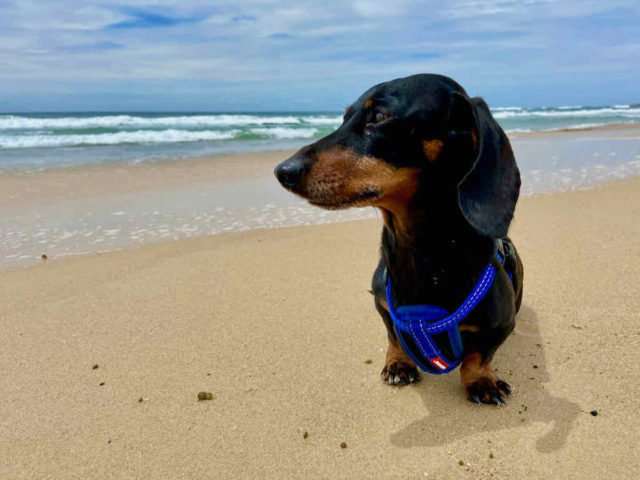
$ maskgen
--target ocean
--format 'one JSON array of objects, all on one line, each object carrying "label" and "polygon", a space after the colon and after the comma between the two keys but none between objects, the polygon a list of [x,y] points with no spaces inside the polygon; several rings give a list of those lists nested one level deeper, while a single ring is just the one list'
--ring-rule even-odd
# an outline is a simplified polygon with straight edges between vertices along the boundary
[{"label": "ocean", "polygon": [[[125,113],[87,112],[83,113],[15,113],[0,114],[0,170],[32,170],[115,161],[136,162],[203,156],[224,153],[236,153],[297,148],[336,129],[342,121],[341,112],[179,113],[172,112],[156,113],[135,112]],[[493,115],[507,132],[545,131],[589,127],[618,123],[640,122],[640,105],[614,105],[594,107],[571,106],[531,108],[514,107],[497,107],[493,109]]]}]

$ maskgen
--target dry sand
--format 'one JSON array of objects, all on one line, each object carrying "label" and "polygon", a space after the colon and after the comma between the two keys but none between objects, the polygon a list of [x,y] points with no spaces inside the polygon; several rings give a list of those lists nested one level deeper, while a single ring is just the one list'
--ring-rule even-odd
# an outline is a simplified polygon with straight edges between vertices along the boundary
[{"label": "dry sand", "polygon": [[[640,467],[638,400],[640,379],[640,194],[639,177],[596,189],[522,199],[512,233],[525,263],[525,298],[515,331],[495,357],[496,368],[515,390],[506,407],[477,406],[465,401],[457,372],[397,389],[380,382],[387,337],[367,289],[377,259],[379,220],[228,234],[46,263],[37,267],[0,273],[0,478],[232,478],[343,478],[454,479],[480,478],[609,479],[638,478]],[[196,394],[201,390],[213,392],[213,401],[197,401]]]}]

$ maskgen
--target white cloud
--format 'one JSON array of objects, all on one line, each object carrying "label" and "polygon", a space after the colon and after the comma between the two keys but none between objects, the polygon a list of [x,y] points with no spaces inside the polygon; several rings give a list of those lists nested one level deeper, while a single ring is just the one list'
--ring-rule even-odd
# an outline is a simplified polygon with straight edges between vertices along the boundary
[{"label": "white cloud", "polygon": [[[182,91],[197,82],[232,85],[250,83],[265,92],[295,84],[316,85],[320,93],[332,84],[364,85],[388,78],[422,71],[441,72],[474,83],[489,85],[512,84],[555,75],[562,80],[572,71],[587,71],[605,76],[606,71],[638,71],[640,67],[624,56],[637,54],[640,19],[635,23],[629,18],[633,0],[585,1],[537,0],[451,0],[447,2],[420,2],[412,0],[391,0],[342,2],[338,0],[301,2],[242,0],[217,6],[189,0],[178,3],[167,0],[145,1],[106,0],[92,5],[80,0],[52,1],[21,0],[8,3],[0,17],[0,95],[33,94],[54,90],[58,84],[94,86],[96,93],[129,88],[133,81],[144,92],[159,84],[169,93]],[[168,20],[156,28],[108,28],[114,24],[133,21],[136,9]],[[189,23],[171,19],[199,18]],[[615,35],[603,29],[610,25]]]}]

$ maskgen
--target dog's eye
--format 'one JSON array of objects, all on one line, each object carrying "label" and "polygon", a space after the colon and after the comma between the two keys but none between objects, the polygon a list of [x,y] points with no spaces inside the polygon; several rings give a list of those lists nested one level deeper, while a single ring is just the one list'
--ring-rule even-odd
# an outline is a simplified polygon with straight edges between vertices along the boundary
[{"label": "dog's eye", "polygon": [[369,136],[375,131],[377,131],[379,126],[381,127],[383,126],[378,124],[386,124],[386,121],[392,118],[389,114],[382,112],[376,112],[375,114],[366,125],[364,131],[365,135]]}]

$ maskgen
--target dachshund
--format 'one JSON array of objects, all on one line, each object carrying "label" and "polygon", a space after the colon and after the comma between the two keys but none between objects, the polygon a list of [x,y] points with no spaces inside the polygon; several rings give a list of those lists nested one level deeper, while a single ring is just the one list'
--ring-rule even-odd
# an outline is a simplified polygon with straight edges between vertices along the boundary
[{"label": "dachshund", "polygon": [[[523,266],[519,256],[507,234],[519,195],[520,175],[509,140],[481,98],[470,98],[462,87],[449,77],[433,74],[419,74],[375,85],[346,109],[342,124],[336,131],[301,149],[274,169],[277,179],[286,189],[306,199],[310,204],[327,209],[374,206],[381,211],[384,223],[381,241],[381,258],[373,276],[372,287],[376,307],[386,326],[389,342],[381,378],[387,383],[400,386],[419,381],[420,371],[400,340],[390,312],[386,288],[389,282],[396,305],[434,305],[449,312],[455,311],[473,290],[486,266],[494,263],[495,275],[485,295],[458,325],[462,346],[460,374],[467,398],[475,403],[502,404],[511,392],[510,386],[498,378],[491,365],[495,352],[513,330],[522,298]],[[452,345],[441,334],[434,337],[445,357],[452,357]],[[504,262],[495,262],[497,245],[504,245]]]}]

